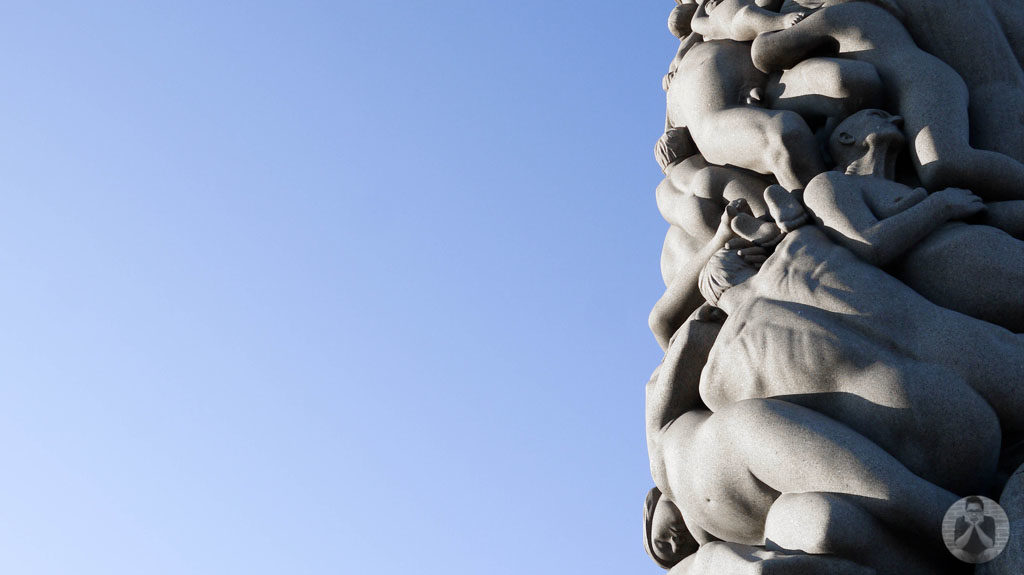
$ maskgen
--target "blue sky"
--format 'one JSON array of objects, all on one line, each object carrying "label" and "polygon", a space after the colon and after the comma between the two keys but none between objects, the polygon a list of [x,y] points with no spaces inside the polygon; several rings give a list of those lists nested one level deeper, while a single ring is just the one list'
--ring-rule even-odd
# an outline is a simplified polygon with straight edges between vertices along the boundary
[{"label": "blue sky", "polygon": [[659,83],[677,44],[663,25],[673,2],[295,2],[23,3],[8,5],[0,25],[2,207],[0,214],[0,454],[0,572],[21,574],[538,573],[658,573],[641,549],[640,515],[649,479],[643,433],[643,384],[661,357],[645,321],[662,288],[658,260],[666,226],[657,213],[653,191],[661,176],[650,151],[663,126],[664,100]]}]

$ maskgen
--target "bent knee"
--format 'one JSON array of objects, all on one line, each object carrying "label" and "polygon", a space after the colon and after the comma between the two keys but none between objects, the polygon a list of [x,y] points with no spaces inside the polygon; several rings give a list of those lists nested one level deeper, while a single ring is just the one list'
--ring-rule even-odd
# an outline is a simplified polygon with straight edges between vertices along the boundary
[{"label": "bent knee", "polygon": [[848,519],[847,504],[834,494],[818,493],[790,493],[781,495],[773,504],[766,519],[765,532],[766,539],[785,550],[816,554],[836,553],[837,549],[836,541],[840,536],[839,531],[840,522]]}]

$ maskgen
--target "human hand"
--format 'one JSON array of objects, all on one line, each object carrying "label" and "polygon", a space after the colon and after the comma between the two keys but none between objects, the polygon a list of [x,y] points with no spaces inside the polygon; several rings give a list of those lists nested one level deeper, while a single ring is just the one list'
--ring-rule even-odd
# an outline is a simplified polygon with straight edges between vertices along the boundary
[{"label": "human hand", "polygon": [[981,212],[985,210],[984,202],[977,196],[968,190],[959,188],[946,188],[931,195],[943,204],[946,220],[952,220],[963,219]]},{"label": "human hand", "polygon": [[797,12],[793,13],[784,15],[784,27],[787,28],[791,27],[803,20],[807,15],[805,12]]},{"label": "human hand", "polygon": [[780,185],[774,184],[769,186],[764,190],[763,195],[770,214],[782,231],[788,233],[808,222],[808,214],[796,196]]},{"label": "human hand", "polygon": [[759,269],[769,255],[767,248],[752,242],[747,239],[741,237],[729,240],[724,247],[725,250],[733,251],[747,264],[754,267],[755,269]]},{"label": "human hand", "polygon": [[733,229],[732,223],[737,217],[744,216],[752,217],[752,211],[745,199],[740,198],[732,201],[727,204],[721,216],[720,221],[713,240],[718,247],[722,246],[737,236]]}]

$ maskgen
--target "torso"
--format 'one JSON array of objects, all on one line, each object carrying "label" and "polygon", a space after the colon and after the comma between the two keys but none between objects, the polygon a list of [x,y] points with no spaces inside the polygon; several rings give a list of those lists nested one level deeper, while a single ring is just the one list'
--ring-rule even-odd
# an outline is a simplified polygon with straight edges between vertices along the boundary
[{"label": "torso", "polygon": [[671,491],[673,500],[699,527],[718,538],[753,545],[764,544],[763,527],[768,510],[779,494],[756,479],[741,459],[724,447],[728,436],[728,430],[719,430],[713,415],[707,411],[694,411],[683,415],[667,429],[662,439],[667,485]]}]

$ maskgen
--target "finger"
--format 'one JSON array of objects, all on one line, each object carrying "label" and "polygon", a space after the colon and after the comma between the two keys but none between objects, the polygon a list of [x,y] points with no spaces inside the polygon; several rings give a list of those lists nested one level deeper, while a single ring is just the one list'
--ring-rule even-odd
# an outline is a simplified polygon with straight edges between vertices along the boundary
[{"label": "finger", "polygon": [[734,206],[737,214],[745,214],[749,215],[753,218],[753,213],[751,208],[749,204],[746,199],[742,198],[737,199],[732,201],[730,205]]},{"label": "finger", "polygon": [[733,238],[728,241],[725,246],[725,249],[731,251],[753,246],[753,244],[748,240],[744,238]]},{"label": "finger", "polygon": [[759,246],[750,246],[752,247],[742,248],[738,252],[740,256],[755,255],[762,255],[767,254],[767,249],[763,247]]},{"label": "finger", "polygon": [[750,265],[754,265],[759,267],[761,263],[766,262],[767,256],[747,256],[742,259]]}]

